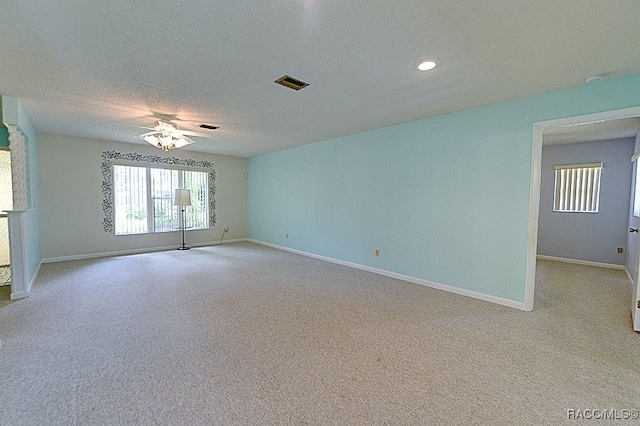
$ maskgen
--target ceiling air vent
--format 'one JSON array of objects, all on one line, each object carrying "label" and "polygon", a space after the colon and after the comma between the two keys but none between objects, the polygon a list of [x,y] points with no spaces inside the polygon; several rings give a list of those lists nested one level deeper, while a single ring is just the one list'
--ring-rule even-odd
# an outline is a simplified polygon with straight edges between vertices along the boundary
[{"label": "ceiling air vent", "polygon": [[219,127],[211,125],[206,124],[202,124],[198,127],[209,130],[215,130],[219,128]]},{"label": "ceiling air vent", "polygon": [[308,86],[310,84],[305,82],[289,76],[285,75],[275,80],[275,83],[288,87],[297,91]]}]

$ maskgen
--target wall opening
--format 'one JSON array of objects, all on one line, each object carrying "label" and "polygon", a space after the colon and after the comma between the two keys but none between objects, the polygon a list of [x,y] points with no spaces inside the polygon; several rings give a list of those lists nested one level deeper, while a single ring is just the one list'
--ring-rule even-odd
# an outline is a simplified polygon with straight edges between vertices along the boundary
[{"label": "wall opening", "polygon": [[8,227],[8,220],[6,211],[12,210],[13,205],[12,200],[12,191],[11,168],[10,152],[7,147],[0,146],[0,286],[10,286],[10,257]]}]

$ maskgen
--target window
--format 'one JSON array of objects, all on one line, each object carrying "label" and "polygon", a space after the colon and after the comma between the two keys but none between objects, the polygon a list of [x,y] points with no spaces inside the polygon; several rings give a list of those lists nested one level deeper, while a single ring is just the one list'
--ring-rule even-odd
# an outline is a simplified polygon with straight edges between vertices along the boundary
[{"label": "window", "polygon": [[597,213],[599,205],[600,180],[602,167],[602,163],[589,163],[585,164],[555,165],[555,186],[554,211],[561,212],[580,212]]},{"label": "window", "polygon": [[[115,234],[119,235],[173,231],[181,228],[183,220],[185,229],[208,229],[209,225],[208,198],[208,176],[207,172],[184,170],[118,165],[113,165],[113,195]],[[184,218],[181,217],[182,213],[178,206],[173,206],[173,197],[176,188],[185,188],[191,190],[191,205],[185,208]]]}]

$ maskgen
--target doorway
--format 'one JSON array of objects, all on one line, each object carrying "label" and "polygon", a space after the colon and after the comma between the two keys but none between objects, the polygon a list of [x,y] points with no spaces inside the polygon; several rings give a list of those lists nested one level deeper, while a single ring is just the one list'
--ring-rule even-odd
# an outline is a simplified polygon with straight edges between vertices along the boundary
[{"label": "doorway", "polygon": [[543,137],[545,132],[555,128],[577,126],[587,124],[604,123],[612,120],[632,118],[640,116],[640,106],[626,109],[560,119],[534,123],[533,127],[531,180],[530,191],[529,234],[527,253],[527,260],[525,294],[525,310],[534,310],[535,283],[536,277],[536,262],[538,239],[538,227],[542,166],[542,155]]},{"label": "doorway", "polygon": [[5,299],[9,299],[11,281],[9,240],[8,229],[8,220],[6,211],[12,210],[12,188],[10,151],[0,146],[0,298]]}]

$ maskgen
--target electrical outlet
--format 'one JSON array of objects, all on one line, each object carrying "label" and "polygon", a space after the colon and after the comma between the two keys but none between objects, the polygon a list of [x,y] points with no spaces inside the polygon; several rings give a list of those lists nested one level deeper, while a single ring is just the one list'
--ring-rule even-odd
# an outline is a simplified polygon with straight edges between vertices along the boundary
[{"label": "electrical outlet", "polygon": [[375,251],[375,256],[379,256],[380,255],[380,251],[381,250],[377,249]]},{"label": "electrical outlet", "polygon": [[617,249],[617,253],[621,253],[619,254],[623,253],[623,249],[622,247],[618,247]]},{"label": "electrical outlet", "polygon": [[229,231],[229,227],[226,227],[224,230],[225,234],[226,233]]}]

